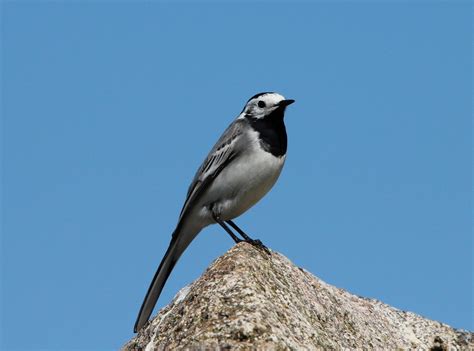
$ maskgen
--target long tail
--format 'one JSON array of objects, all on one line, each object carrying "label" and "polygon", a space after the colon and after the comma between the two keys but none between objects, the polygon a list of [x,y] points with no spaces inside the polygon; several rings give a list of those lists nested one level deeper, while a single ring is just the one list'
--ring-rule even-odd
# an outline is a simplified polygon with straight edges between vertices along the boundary
[{"label": "long tail", "polygon": [[[164,286],[171,272],[179,258],[200,230],[193,230],[184,232],[179,224],[172,236],[170,244],[154,276],[146,295],[141,307],[134,326],[134,332],[137,333],[147,322],[154,308]],[[186,237],[182,237],[185,232]]]}]

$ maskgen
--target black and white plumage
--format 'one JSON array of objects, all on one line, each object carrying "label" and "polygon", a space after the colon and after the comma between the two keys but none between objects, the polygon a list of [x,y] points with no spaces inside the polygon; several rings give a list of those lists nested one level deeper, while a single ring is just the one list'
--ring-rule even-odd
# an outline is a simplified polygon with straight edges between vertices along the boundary
[{"label": "black and white plumage", "polygon": [[187,196],[169,246],[152,281],[142,305],[134,327],[135,332],[139,331],[149,318],[166,281],[178,259],[191,242],[202,229],[211,224],[218,223],[229,233],[236,242],[241,241],[228,226],[229,225],[239,233],[248,242],[264,247],[259,240],[253,240],[242,231],[232,220],[242,214],[260,200],[274,185],[280,174],[286,158],[287,138],[284,122],[284,115],[286,107],[295,101],[286,99],[280,94],[267,92],[258,94],[249,99],[241,113],[228,127],[212,149],[198,170],[188,190]]}]

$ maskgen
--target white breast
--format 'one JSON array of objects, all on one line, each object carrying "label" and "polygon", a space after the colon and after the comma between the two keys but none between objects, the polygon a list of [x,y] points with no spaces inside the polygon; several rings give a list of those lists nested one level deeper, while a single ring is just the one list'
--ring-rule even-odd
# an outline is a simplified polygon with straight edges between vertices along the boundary
[{"label": "white breast", "polygon": [[[286,156],[276,157],[270,153],[261,149],[260,145],[256,143],[250,147],[248,152],[244,153],[221,172],[209,188],[205,195],[206,203],[213,202],[221,214],[221,220],[227,220],[237,217],[247,210],[260,200],[274,185],[280,174],[285,161]],[[204,206],[201,211],[201,215],[208,217],[210,214]]]}]

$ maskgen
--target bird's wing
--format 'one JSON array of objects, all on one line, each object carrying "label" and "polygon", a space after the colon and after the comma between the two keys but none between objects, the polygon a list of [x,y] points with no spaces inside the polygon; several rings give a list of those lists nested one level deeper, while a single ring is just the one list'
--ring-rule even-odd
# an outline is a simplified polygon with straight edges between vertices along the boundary
[{"label": "bird's wing", "polygon": [[171,242],[167,251],[151,283],[141,307],[133,331],[138,332],[148,320],[152,312],[158,298],[176,262],[197,233],[191,230],[186,228],[184,217],[186,213],[200,197],[207,188],[222,170],[227,165],[239,155],[242,143],[241,144],[245,122],[237,120],[229,126],[215,145],[203,163],[198,170],[189,188],[184,206],[181,212],[179,221],[177,227],[172,236]]},{"label": "bird's wing", "polygon": [[228,127],[212,149],[196,173],[188,189],[187,196],[180,215],[180,220],[190,206],[190,205],[196,201],[203,192],[206,189],[222,170],[227,165],[240,153],[239,142],[242,138],[245,121],[237,119]]}]

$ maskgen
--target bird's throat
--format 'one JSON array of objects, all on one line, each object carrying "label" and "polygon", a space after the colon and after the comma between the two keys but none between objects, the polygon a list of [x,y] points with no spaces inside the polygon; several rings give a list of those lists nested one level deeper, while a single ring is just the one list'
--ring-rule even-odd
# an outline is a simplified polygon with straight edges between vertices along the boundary
[{"label": "bird's throat", "polygon": [[284,121],[284,113],[283,109],[277,109],[271,114],[260,119],[255,119],[251,118],[249,119],[252,126],[259,134],[262,148],[276,157],[280,157],[286,154],[287,148],[287,136]]}]

